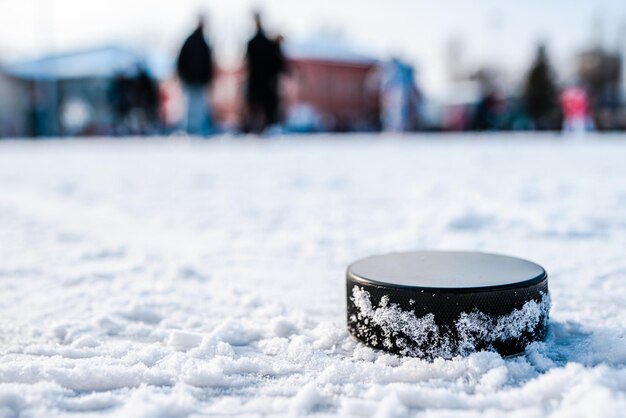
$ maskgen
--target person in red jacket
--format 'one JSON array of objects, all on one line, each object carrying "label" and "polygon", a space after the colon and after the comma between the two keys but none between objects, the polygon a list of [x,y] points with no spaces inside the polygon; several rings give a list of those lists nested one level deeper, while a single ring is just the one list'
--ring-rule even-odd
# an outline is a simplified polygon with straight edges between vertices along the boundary
[{"label": "person in red jacket", "polygon": [[561,96],[561,103],[563,111],[563,131],[579,132],[594,131],[594,125],[589,113],[588,106],[589,108],[588,97],[586,91],[580,87],[574,86],[565,89]]}]

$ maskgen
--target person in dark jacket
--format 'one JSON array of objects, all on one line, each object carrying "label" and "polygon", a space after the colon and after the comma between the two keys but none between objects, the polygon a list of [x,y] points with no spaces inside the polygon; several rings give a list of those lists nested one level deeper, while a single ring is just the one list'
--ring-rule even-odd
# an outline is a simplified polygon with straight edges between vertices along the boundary
[{"label": "person in dark jacket", "polygon": [[178,75],[183,85],[187,106],[185,122],[185,128],[189,134],[209,134],[212,125],[208,95],[208,90],[213,80],[214,72],[211,46],[206,41],[204,33],[204,18],[200,17],[198,25],[194,32],[187,38],[182,47],[177,60],[177,69]]},{"label": "person in dark jacket", "polygon": [[261,133],[268,127],[278,122],[280,102],[279,97],[279,75],[286,70],[286,62],[281,47],[281,37],[273,41],[266,36],[259,13],[255,13],[254,18],[256,29],[255,36],[247,43],[246,58],[247,75],[246,98],[246,119],[244,130],[256,133]]}]

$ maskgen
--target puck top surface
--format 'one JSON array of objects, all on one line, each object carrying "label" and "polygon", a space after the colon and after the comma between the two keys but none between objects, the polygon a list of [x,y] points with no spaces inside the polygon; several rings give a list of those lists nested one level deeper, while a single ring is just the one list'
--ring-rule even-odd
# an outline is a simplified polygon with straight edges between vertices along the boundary
[{"label": "puck top surface", "polygon": [[414,252],[402,252],[373,256],[355,262],[348,267],[348,274],[353,280],[385,286],[436,289],[456,289],[463,290],[481,288],[502,288],[536,284],[548,277],[543,267],[529,261],[509,256],[476,252],[448,251],[416,251]]}]

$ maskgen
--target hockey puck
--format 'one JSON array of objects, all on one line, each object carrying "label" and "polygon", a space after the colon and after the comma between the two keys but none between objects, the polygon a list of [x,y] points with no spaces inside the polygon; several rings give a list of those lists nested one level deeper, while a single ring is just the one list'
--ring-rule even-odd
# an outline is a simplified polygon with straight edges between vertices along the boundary
[{"label": "hockey puck", "polygon": [[521,353],[531,342],[545,338],[550,303],[547,272],[540,266],[527,260],[501,255],[473,252],[439,251],[416,251],[373,256],[354,262],[347,269],[347,313],[349,330],[359,340],[372,347],[403,355],[425,358],[443,357],[449,358],[482,350],[492,350],[506,356]]}]

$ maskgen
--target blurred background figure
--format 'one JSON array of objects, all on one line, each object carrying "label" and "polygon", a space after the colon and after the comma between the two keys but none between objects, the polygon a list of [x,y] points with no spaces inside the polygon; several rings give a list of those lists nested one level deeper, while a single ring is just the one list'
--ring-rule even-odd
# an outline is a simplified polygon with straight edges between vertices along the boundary
[{"label": "blurred background figure", "polygon": [[128,134],[129,129],[131,106],[131,80],[124,72],[120,71],[114,76],[109,89],[108,97],[112,112],[112,134],[119,135],[124,135]]},{"label": "blurred background figure", "polygon": [[137,74],[133,84],[133,98],[135,113],[135,117],[137,125],[137,131],[142,135],[158,133],[160,131],[159,110],[159,87],[157,82],[149,73],[145,66],[139,66],[137,70]]},{"label": "blurred background figure", "polygon": [[279,92],[279,76],[286,71],[286,61],[281,48],[282,36],[272,40],[267,37],[262,22],[261,16],[259,12],[253,14],[256,32],[252,39],[248,42],[245,57],[247,74],[246,95],[246,107],[243,132],[261,133],[271,126],[279,122],[280,97]]},{"label": "blurred background figure", "polygon": [[498,80],[496,72],[491,68],[479,68],[472,76],[477,83],[480,92],[473,113],[471,121],[470,129],[476,131],[491,131],[504,129],[508,122],[508,116],[506,98]]},{"label": "blurred background figure", "polygon": [[384,131],[406,132],[417,130],[419,126],[420,95],[415,84],[414,75],[414,71],[412,67],[396,58],[394,58],[383,66],[382,71],[382,84],[381,88],[382,110],[382,126]]},{"label": "blurred background figure", "polygon": [[562,92],[561,99],[561,103],[563,110],[564,117],[563,122],[563,130],[569,132],[584,132],[594,130],[594,124],[589,114],[588,105],[588,98],[585,90],[579,87],[569,87]]},{"label": "blurred background figure", "polygon": [[547,56],[545,45],[540,45],[537,50],[535,60],[528,74],[523,93],[523,98],[525,109],[534,129],[539,130],[558,130],[560,125],[559,92],[555,78]]},{"label": "blurred background figure", "polygon": [[501,127],[505,122],[506,115],[505,102],[496,89],[490,89],[483,94],[476,106],[471,128],[476,131],[491,131],[501,129]]},{"label": "blurred background figure", "polygon": [[186,100],[186,112],[184,126],[188,134],[201,135],[208,135],[213,129],[213,125],[209,103],[209,88],[213,80],[214,70],[211,46],[206,41],[204,32],[205,20],[204,16],[200,16],[197,27],[185,41],[180,51],[177,62],[177,72],[183,87]]},{"label": "blurred background figure", "polygon": [[129,71],[120,71],[113,77],[109,90],[108,97],[112,112],[112,135],[153,135],[161,132],[161,124],[159,112],[159,86],[157,81],[152,77],[144,64],[138,64]]}]

